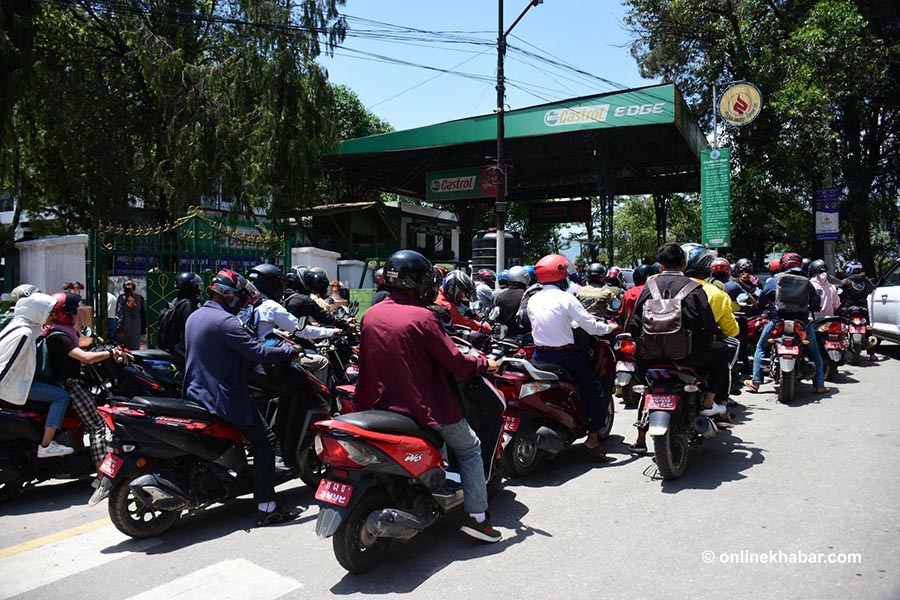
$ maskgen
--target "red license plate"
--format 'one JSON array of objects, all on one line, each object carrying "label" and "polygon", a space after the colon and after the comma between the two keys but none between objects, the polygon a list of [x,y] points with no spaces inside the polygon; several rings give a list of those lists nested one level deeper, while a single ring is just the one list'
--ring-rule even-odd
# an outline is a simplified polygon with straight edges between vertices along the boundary
[{"label": "red license plate", "polygon": [[108,453],[102,462],[99,468],[100,472],[114,479],[124,463],[125,460],[111,453]]},{"label": "red license plate", "polygon": [[520,418],[509,416],[504,415],[503,431],[510,432],[515,432],[518,430],[520,423]]},{"label": "red license plate", "polygon": [[786,355],[797,356],[800,354],[800,350],[799,346],[793,346],[779,345],[777,349],[778,355]]},{"label": "red license plate", "polygon": [[317,500],[343,507],[345,507],[349,504],[353,491],[353,485],[336,482],[326,479],[322,479],[318,487],[315,497]]},{"label": "red license plate", "polygon": [[845,345],[841,342],[826,341],[825,344],[826,350],[843,350]]},{"label": "red license plate", "polygon": [[645,410],[675,410],[677,403],[677,395],[672,394],[668,395],[647,394],[645,398]]},{"label": "red license plate", "polygon": [[861,334],[865,334],[866,328],[865,326],[861,326],[851,325],[849,329],[851,334],[856,333]]}]

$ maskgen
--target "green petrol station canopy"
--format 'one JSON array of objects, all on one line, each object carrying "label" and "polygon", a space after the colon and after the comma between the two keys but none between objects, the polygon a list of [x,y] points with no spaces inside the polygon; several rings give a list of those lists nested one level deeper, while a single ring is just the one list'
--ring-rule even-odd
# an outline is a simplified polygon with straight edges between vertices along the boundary
[{"label": "green petrol station canopy", "polygon": [[[709,146],[676,87],[670,83],[631,90],[589,96],[505,112],[505,157],[510,169],[507,195],[510,201],[590,196],[691,192],[700,190],[700,153]],[[329,169],[347,179],[381,191],[438,202],[470,198],[491,198],[495,189],[487,180],[485,168],[496,157],[496,115],[491,114],[407,130],[343,141],[336,152],[325,160]]]}]

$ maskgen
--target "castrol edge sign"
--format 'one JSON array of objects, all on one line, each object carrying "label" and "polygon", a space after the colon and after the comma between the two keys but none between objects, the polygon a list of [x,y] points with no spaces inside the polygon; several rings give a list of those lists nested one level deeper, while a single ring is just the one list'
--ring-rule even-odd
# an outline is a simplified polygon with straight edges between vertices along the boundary
[{"label": "castrol edge sign", "polygon": [[558,108],[547,111],[544,115],[544,122],[546,126],[553,127],[606,121],[607,115],[610,107],[609,104],[600,104],[598,105],[590,105],[573,108]]},{"label": "castrol edge sign", "polygon": [[497,191],[496,186],[489,183],[485,175],[486,167],[475,167],[471,168],[427,173],[426,200],[436,201],[488,197],[496,196]]}]

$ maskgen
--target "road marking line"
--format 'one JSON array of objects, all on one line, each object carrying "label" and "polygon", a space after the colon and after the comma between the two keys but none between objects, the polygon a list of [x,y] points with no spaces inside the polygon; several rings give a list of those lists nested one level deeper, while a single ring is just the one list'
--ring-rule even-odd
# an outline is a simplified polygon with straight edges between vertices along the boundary
[{"label": "road marking line", "polygon": [[156,600],[174,598],[181,600],[207,600],[212,597],[218,600],[272,600],[303,587],[300,582],[259,566],[248,560],[241,558],[224,561],[199,570],[191,574],[173,580],[130,598],[129,600]]},{"label": "road marking line", "polygon": [[112,524],[108,517],[100,520],[88,523],[38,538],[9,547],[0,550],[0,560],[17,554],[43,546],[50,543],[92,531],[101,527]]},{"label": "road marking line", "polygon": [[[71,576],[148,549],[161,543],[160,539],[133,540],[112,527],[104,527],[105,522],[96,522],[25,543],[32,545],[27,549],[20,550],[20,545],[9,549],[18,551],[0,560],[0,600],[30,591]],[[79,533],[72,533],[73,530],[89,528]],[[55,536],[60,536],[56,539],[47,540]]]}]

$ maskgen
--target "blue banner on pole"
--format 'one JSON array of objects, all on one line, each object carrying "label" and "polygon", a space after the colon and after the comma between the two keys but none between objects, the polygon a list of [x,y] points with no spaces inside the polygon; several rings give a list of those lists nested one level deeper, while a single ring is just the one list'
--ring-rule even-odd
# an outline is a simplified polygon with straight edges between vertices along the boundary
[{"label": "blue banner on pole", "polygon": [[816,224],[816,240],[839,240],[839,210],[840,188],[833,187],[814,191],[814,205]]}]

